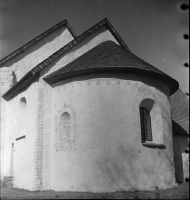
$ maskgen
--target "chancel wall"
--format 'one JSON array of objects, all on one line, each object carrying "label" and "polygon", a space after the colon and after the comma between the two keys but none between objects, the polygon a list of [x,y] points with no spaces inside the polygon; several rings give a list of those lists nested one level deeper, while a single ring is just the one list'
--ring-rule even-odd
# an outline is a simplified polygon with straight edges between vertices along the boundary
[{"label": "chancel wall", "polygon": [[[124,78],[91,78],[87,80],[73,81],[69,83],[60,83],[53,87],[52,112],[51,146],[50,157],[51,190],[78,191],[109,192],[134,188],[139,189],[148,189],[157,187],[161,188],[168,187],[175,184],[175,175],[173,157],[172,132],[170,109],[170,103],[168,97],[169,91],[167,86],[151,79],[135,76],[129,76]],[[158,133],[162,139],[159,141],[153,136],[152,144],[142,144],[141,135],[139,107],[142,100],[147,98],[152,99],[159,105],[161,112],[160,119],[163,131]],[[65,128],[63,132],[67,135],[63,140],[60,138],[61,130],[61,115],[68,112],[70,121],[66,119],[63,123]]]}]

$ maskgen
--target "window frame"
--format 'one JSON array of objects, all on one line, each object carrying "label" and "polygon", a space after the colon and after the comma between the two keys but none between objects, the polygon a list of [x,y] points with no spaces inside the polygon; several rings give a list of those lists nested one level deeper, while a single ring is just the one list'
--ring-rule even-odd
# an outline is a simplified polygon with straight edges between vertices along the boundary
[{"label": "window frame", "polygon": [[[63,113],[60,118],[60,141],[65,141],[63,140],[70,141],[71,134],[71,130],[70,123],[71,118],[70,114],[66,111],[64,112]],[[67,127],[65,123],[66,121],[64,120],[67,120]],[[67,116],[66,118],[63,116],[65,115]],[[65,119],[67,118],[68,117],[68,119]],[[63,125],[62,123],[63,121]]]},{"label": "window frame", "polygon": [[140,116],[141,132],[141,138],[142,142],[147,142],[145,141],[152,142],[153,140],[152,131],[151,120],[151,116],[149,111],[144,107],[140,107]]}]

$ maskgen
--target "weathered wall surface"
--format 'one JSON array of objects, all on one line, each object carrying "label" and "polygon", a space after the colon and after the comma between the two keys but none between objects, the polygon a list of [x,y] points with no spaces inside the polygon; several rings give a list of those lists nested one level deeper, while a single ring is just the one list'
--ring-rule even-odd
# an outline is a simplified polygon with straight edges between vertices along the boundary
[{"label": "weathered wall surface", "polygon": [[[169,92],[167,86],[163,85],[156,81],[150,79],[133,76],[127,76],[125,80],[118,78],[95,78],[83,81],[75,81],[67,84],[61,83],[53,89],[52,110],[52,117],[50,158],[49,162],[50,166],[51,185],[50,189],[70,191],[78,191],[109,192],[134,188],[139,189],[145,189],[159,187],[168,187],[175,184],[175,176],[173,158],[172,131],[171,122],[170,103],[168,97]],[[163,138],[162,142],[166,149],[142,146],[141,139],[139,108],[141,101],[146,98],[149,98],[154,100],[161,110],[160,120],[163,130],[161,138]],[[63,113],[70,113],[70,128],[60,126],[60,120]],[[66,128],[70,133],[70,140],[65,139],[61,141],[60,136],[61,130]],[[153,134],[153,142],[158,143],[156,142]]]},{"label": "weathered wall surface", "polygon": [[51,108],[52,92],[52,88],[48,84],[41,80],[40,79],[39,86],[39,87],[37,91],[37,114],[36,112],[37,118],[37,126],[35,140],[35,150],[34,148],[35,155],[34,166],[35,164],[34,185],[33,190],[43,190],[50,189],[50,168],[51,164],[50,163],[50,147],[51,125]]},{"label": "weathered wall surface", "polygon": [[172,116],[172,117],[174,141],[174,159],[175,163],[176,179],[178,183],[184,182],[186,178],[189,178],[189,165],[188,152],[184,151],[187,150],[189,143],[189,100],[187,96],[179,89],[170,97]]},{"label": "weathered wall surface", "polygon": [[12,70],[9,68],[4,68],[0,69],[0,79],[1,85],[0,92],[1,96],[11,87],[13,83],[11,82],[13,81]]},{"label": "weathered wall surface", "polygon": [[174,143],[174,159],[175,163],[176,179],[178,183],[180,183],[184,182],[186,178],[189,178],[189,165],[188,154],[184,151],[187,150],[189,137],[188,135],[176,134],[175,133],[173,137]]},{"label": "weathered wall surface", "polygon": [[45,59],[47,58],[56,51],[58,50],[72,40],[73,40],[73,37],[69,31],[64,27],[63,27],[56,30],[55,31],[39,41],[9,61],[7,63],[3,64],[2,68],[12,67],[11,68],[15,73],[17,78],[17,82],[19,80],[30,70]]},{"label": "weathered wall surface", "polygon": [[81,41],[80,43],[75,46],[64,55],[63,56],[59,58],[44,69],[41,73],[42,77],[45,75],[47,75],[61,68],[77,58],[102,42],[110,40],[115,42],[115,43],[119,45],[115,38],[114,37],[110,32],[109,30],[108,30],[104,27],[101,28],[94,32],[89,36]]},{"label": "weathered wall surface", "polygon": [[1,97],[1,101],[0,103],[1,103],[0,107],[1,105],[0,110],[1,114],[0,123],[1,121],[0,126],[0,140],[1,138],[0,145],[0,154],[1,152],[0,158],[1,168],[0,179],[3,179],[4,169],[3,171],[4,161],[3,157],[5,150],[5,134],[2,134],[5,132],[6,124],[6,112],[7,104],[6,106],[7,102],[3,99]]},{"label": "weathered wall surface", "polygon": [[52,103],[52,96],[53,88],[47,84],[45,82],[44,87],[44,93],[45,97],[44,102],[44,133],[43,137],[44,141],[43,146],[43,158],[44,156],[43,163],[43,189],[50,189],[50,184],[51,180],[50,169],[51,166],[50,161],[50,154],[51,148],[50,150],[51,140],[51,129],[52,111],[51,107]]},{"label": "weathered wall surface", "polygon": [[[1,171],[0,178],[3,179],[4,171],[3,172],[4,161],[3,157],[5,150],[5,133],[4,135],[6,128],[6,121],[7,105],[7,101],[5,100],[1,97],[0,103],[0,136],[1,140],[0,147],[1,157],[0,155]],[[12,83],[12,77],[11,70],[9,68],[5,68],[1,70],[0,77],[0,96],[2,96],[4,93],[6,91],[11,87]]]},{"label": "weathered wall surface", "polygon": [[[6,119],[6,125],[5,136],[6,134],[5,143],[5,149],[3,157],[4,163],[4,176],[14,176],[14,186],[16,187],[33,190],[34,174],[34,168],[35,170],[34,161],[34,144],[36,132],[37,106],[37,83],[34,83],[32,86],[8,102]],[[15,140],[23,136],[26,137],[19,140]],[[14,144],[14,146],[11,145]]]},{"label": "weathered wall surface", "polygon": [[[29,48],[1,66],[0,70],[1,86],[0,91],[1,89],[1,96],[9,89],[10,89],[13,84],[13,70],[15,74],[18,82],[29,70],[30,70],[49,56],[72,40],[73,40],[73,37],[67,28],[63,27],[56,30],[52,33],[47,36],[36,43]],[[5,151],[5,135],[6,123],[7,104],[10,104],[5,101],[5,100],[1,98],[1,156],[1,168],[4,169],[3,165],[4,165],[3,155]],[[3,178],[4,174],[3,170],[1,170],[1,178]],[[9,121],[8,126],[10,126],[10,122]],[[11,100],[14,102],[17,100]],[[9,120],[8,116],[7,120]],[[10,129],[10,127],[7,128]],[[6,171],[5,174],[7,173]]]}]

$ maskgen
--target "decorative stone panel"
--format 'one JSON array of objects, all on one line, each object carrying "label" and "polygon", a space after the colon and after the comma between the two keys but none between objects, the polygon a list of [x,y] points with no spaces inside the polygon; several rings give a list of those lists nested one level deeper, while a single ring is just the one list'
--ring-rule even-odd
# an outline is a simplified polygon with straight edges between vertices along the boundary
[{"label": "decorative stone panel", "polygon": [[[167,187],[174,184],[174,175],[173,171],[174,167],[172,163],[173,155],[170,149],[172,146],[170,142],[171,134],[171,129],[168,123],[163,124],[166,131],[160,134],[165,135],[164,142],[165,147],[156,141],[152,146],[144,146],[141,141],[141,133],[139,107],[143,99],[153,99],[161,107],[164,114],[170,119],[168,112],[170,106],[169,100],[163,91],[166,85],[147,77],[143,77],[132,75],[91,75],[93,76],[78,77],[73,80],[60,82],[54,85],[53,101],[54,103],[54,126],[53,128],[55,132],[53,144],[53,150],[51,154],[51,184],[50,188],[59,191],[87,191],[111,192],[121,190],[127,190],[132,188],[143,189],[147,189],[153,187]],[[77,135],[75,135],[75,145],[77,144],[76,151],[72,151],[72,144],[66,141],[60,141],[60,121],[62,114],[68,112],[71,117],[73,111],[77,116]]]},{"label": "decorative stone panel", "polygon": [[61,110],[60,109],[55,117],[55,147],[57,152],[60,151],[76,150],[77,135],[76,128],[76,115],[74,110],[72,106],[68,104],[65,103]]}]

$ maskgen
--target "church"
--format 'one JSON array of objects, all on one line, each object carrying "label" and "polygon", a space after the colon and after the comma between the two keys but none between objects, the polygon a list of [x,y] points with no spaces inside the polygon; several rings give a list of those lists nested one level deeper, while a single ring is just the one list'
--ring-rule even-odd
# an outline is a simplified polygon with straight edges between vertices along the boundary
[{"label": "church", "polygon": [[109,21],[105,18],[78,36],[67,20],[62,21],[7,56],[0,60],[1,88],[1,178],[12,177],[14,187],[35,191],[40,190],[99,192],[127,191],[132,189],[145,190],[160,188],[168,188],[189,180],[189,99],[181,90],[177,81],[171,77],[135,55],[131,51]]}]

